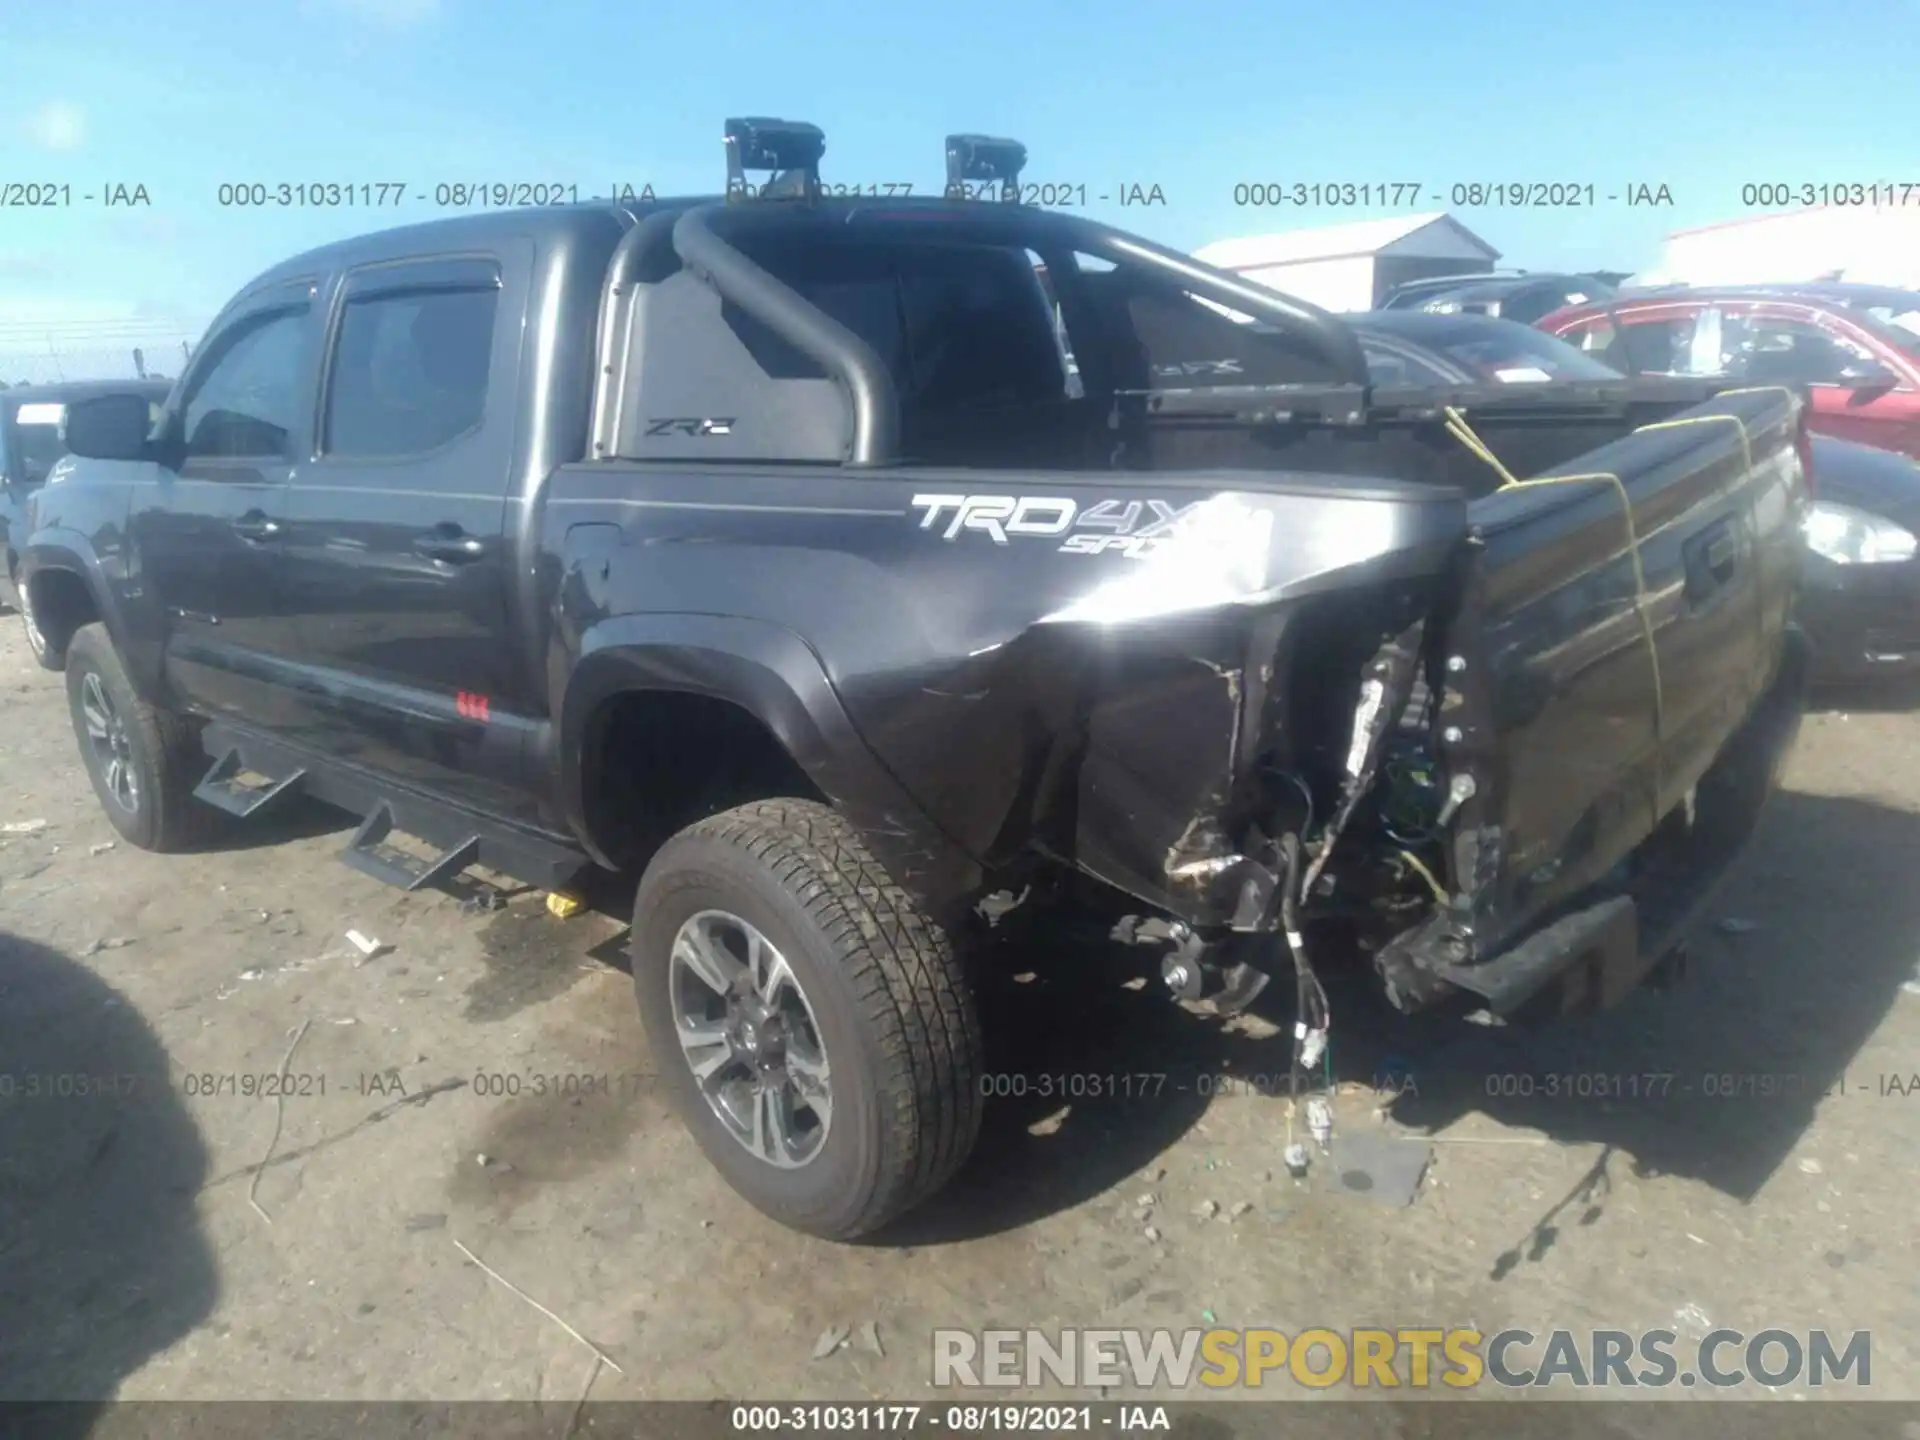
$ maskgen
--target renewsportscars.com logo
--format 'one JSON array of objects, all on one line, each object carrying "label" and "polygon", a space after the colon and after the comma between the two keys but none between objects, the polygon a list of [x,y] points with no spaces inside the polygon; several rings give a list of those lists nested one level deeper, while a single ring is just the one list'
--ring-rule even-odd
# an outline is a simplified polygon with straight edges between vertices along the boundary
[{"label": "renewsportscars.com logo", "polygon": [[1849,1385],[1862,1390],[1871,1384],[1871,1332],[1853,1331],[1842,1340],[1827,1331],[1715,1329],[1695,1343],[1670,1330],[1502,1331],[1487,1335],[1473,1328],[1310,1328],[1291,1335],[1276,1329],[1080,1330],[934,1330],[932,1384],[940,1388],[1133,1387],[1140,1389],[1326,1387],[1467,1389],[1491,1383],[1504,1388],[1715,1388]]}]

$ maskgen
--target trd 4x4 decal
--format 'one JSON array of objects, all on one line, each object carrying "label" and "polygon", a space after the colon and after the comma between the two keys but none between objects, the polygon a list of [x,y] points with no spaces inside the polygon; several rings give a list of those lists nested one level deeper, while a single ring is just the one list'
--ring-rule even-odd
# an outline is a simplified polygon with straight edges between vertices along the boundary
[{"label": "trd 4x4 decal", "polygon": [[1010,544],[1010,537],[1066,537],[1057,548],[1063,553],[1094,554],[1116,551],[1140,559],[1180,530],[1181,525],[1209,502],[1202,500],[1179,507],[1158,499],[1105,499],[1084,507],[1072,498],[1000,495],[922,495],[913,496],[910,506],[923,512],[919,528],[929,531],[946,519],[941,539],[952,542],[964,531],[982,531],[997,545]]}]

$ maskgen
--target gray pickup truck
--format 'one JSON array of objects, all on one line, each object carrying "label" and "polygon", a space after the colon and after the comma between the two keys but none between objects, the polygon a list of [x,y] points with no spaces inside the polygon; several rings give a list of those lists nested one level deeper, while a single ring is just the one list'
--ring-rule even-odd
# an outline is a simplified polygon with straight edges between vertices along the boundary
[{"label": "gray pickup truck", "polygon": [[[71,406],[63,459],[36,496],[21,574],[102,805],[130,842],[162,851],[301,793],[364,817],[344,858],[379,879],[420,887],[476,863],[558,888],[588,867],[638,874],[632,972],[662,1084],[712,1161],[747,1199],[791,1226],[838,1238],[868,1233],[940,1188],[970,1152],[987,1078],[963,942],[988,898],[1093,890],[1161,939],[1168,990],[1231,1011],[1277,975],[1297,998],[1293,1063],[1304,1076],[1327,1043],[1326,967],[1364,965],[1400,1010],[1474,1007],[1507,1020],[1607,1005],[1644,980],[1750,831],[1799,720],[1804,650],[1792,625],[1806,440],[1799,396],[1632,379],[1439,391],[1372,387],[1356,336],[1340,319],[1106,225],[970,192],[1015,195],[1024,147],[980,136],[949,137],[947,195],[880,199],[827,195],[813,126],[730,121],[725,195],[460,216],[304,253],[250,282],[215,321],[159,420],[112,397]],[[1612,476],[1508,488],[1482,448],[1517,477]],[[1048,287],[1079,373],[1071,386]]]}]

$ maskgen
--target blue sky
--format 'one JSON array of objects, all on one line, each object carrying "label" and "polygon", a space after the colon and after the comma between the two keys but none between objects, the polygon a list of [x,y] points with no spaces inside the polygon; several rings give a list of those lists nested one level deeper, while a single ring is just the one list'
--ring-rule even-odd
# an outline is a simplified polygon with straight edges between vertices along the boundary
[{"label": "blue sky", "polygon": [[[1017,136],[1030,147],[1029,179],[1112,193],[1119,184],[1159,185],[1166,207],[1089,206],[1089,213],[1187,249],[1221,237],[1390,214],[1393,208],[1277,210],[1235,207],[1237,182],[1559,182],[1670,187],[1671,209],[1454,210],[1514,266],[1651,266],[1669,230],[1738,217],[1747,181],[1920,181],[1920,3],[1862,0],[1836,10],[1805,3],[1426,4],[1087,3],[886,6],[863,0],[741,6],[479,0],[69,0],[59,5],[9,4],[0,18],[0,180],[70,183],[71,209],[0,209],[0,356],[45,344],[109,346],[198,328],[239,283],[287,254],[346,234],[430,216],[437,181],[564,182],[598,194],[614,183],[652,183],[660,193],[715,190],[722,179],[721,120],[733,113],[812,119],[828,131],[827,179],[939,188],[942,136],[959,129]],[[237,210],[217,204],[221,182],[404,182],[409,198],[399,209]],[[78,199],[113,183],[146,186],[151,207],[108,210]]]}]

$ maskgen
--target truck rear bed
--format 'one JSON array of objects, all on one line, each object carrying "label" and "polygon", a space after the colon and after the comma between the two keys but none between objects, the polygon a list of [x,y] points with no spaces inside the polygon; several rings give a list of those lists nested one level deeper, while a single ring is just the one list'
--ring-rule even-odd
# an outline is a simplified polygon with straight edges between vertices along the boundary
[{"label": "truck rear bed", "polygon": [[[1767,771],[1784,742],[1774,710],[1798,706],[1772,694],[1786,666],[1788,691],[1800,683],[1786,637],[1793,598],[1801,499],[1800,402],[1785,390],[1731,392],[1547,473],[1617,475],[1632,503],[1639,570],[1617,487],[1600,481],[1506,489],[1475,502],[1457,604],[1444,629],[1448,671],[1433,750],[1450,785],[1471,776],[1473,793],[1457,807],[1446,851],[1456,903],[1443,926],[1457,944],[1446,957],[1452,966],[1484,961],[1606,879],[1646,858],[1643,847],[1709,828],[1702,816],[1702,782],[1726,780],[1744,741],[1768,748]],[[1757,713],[1766,736],[1742,734]]]}]

